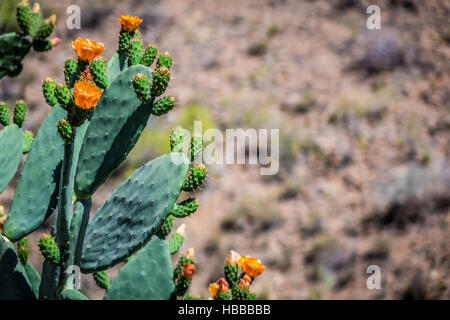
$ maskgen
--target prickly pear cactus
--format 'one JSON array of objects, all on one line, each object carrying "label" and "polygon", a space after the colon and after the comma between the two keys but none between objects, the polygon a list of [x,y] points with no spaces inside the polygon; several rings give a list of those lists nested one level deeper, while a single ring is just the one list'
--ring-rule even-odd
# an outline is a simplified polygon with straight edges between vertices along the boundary
[{"label": "prickly pear cactus", "polygon": [[22,153],[23,149],[22,145],[23,141],[23,135],[21,130],[16,124],[11,124],[4,129],[0,131],[0,150],[2,150],[0,154],[0,193],[4,190],[14,176],[20,163]]}]

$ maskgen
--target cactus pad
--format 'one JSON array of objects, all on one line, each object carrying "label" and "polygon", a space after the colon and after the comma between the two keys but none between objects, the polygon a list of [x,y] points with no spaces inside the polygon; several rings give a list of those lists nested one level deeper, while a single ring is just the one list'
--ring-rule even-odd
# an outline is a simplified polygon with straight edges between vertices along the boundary
[{"label": "cactus pad", "polygon": [[26,110],[27,108],[25,102],[22,100],[20,100],[16,102],[14,110],[14,115],[13,119],[14,123],[21,128],[25,120]]},{"label": "cactus pad", "polygon": [[76,196],[82,199],[90,196],[124,160],[137,141],[148,120],[150,109],[147,105],[143,105],[136,97],[132,82],[135,73],[142,73],[151,78],[150,69],[140,65],[130,67],[120,74],[116,78],[104,92],[95,109],[85,136],[79,159],[75,183]]},{"label": "cactus pad", "polygon": [[84,273],[103,270],[122,261],[144,245],[160,227],[169,214],[181,190],[184,176],[188,169],[188,165],[184,163],[184,156],[180,154],[168,154],[149,162],[138,170],[131,176],[115,191],[111,197],[96,213],[87,228],[83,251],[81,268]]},{"label": "cactus pad", "polygon": [[174,290],[174,286],[172,278],[172,265],[166,242],[166,241],[155,236],[145,247],[138,252],[135,258],[130,261],[121,269],[116,277],[112,282],[110,287],[106,293],[104,300],[117,300],[121,299],[134,300],[168,300],[172,295]]},{"label": "cactus pad", "polygon": [[21,160],[23,135],[21,129],[16,125],[9,125],[4,129],[0,131],[0,193],[4,190],[14,176],[16,172]]}]

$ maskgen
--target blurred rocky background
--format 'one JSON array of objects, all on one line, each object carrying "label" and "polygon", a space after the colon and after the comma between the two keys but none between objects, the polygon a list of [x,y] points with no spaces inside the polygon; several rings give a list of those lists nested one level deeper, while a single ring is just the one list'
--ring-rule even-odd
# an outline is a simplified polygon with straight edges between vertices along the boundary
[{"label": "blurred rocky background", "polygon": [[[203,128],[280,128],[280,173],[261,177],[259,167],[251,165],[211,166],[208,184],[197,195],[201,210],[186,220],[187,234],[182,251],[195,247],[198,267],[190,293],[208,298],[208,284],[220,277],[225,257],[230,249],[260,258],[268,268],[255,282],[254,289],[261,299],[450,299],[450,71],[450,2],[437,0],[333,1],[256,0],[236,1],[207,0],[121,1],[60,1],[40,0],[44,13],[56,12],[58,17],[55,35],[63,39],[60,46],[45,54],[32,53],[26,57],[23,71],[17,78],[0,80],[0,99],[12,103],[17,99],[26,99],[30,110],[25,127],[35,132],[49,111],[41,92],[41,83],[48,76],[63,83],[62,65],[65,57],[74,56],[70,42],[81,36],[105,43],[104,57],[115,53],[120,26],[117,20],[121,14],[138,15],[143,19],[141,30],[145,42],[154,43],[174,56],[174,76],[168,91],[180,102],[168,116],[152,119],[127,161],[94,196],[94,212],[124,179],[145,162],[169,150],[168,137],[171,128],[180,125],[192,129],[194,120],[203,120]],[[14,10],[17,0],[2,0],[0,4],[0,31],[15,30]],[[382,290],[368,290],[366,268],[372,263],[381,267]],[[66,29],[67,7],[73,3],[81,7],[81,30]],[[381,30],[368,30],[366,9],[372,3],[381,7]],[[37,250],[37,238],[51,226],[48,220],[45,226],[31,235],[31,260],[38,269],[43,259]],[[95,299],[104,295],[89,276],[83,276],[83,290]],[[0,197],[0,203],[8,210],[16,181]]]}]

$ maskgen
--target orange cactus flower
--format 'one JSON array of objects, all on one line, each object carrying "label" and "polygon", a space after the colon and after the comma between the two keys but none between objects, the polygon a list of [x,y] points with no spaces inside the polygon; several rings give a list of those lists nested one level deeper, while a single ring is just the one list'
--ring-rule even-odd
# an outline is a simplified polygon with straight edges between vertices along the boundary
[{"label": "orange cactus flower", "polygon": [[184,278],[188,280],[191,280],[196,270],[195,266],[192,264],[187,263],[183,265],[182,276]]},{"label": "orange cactus flower", "polygon": [[236,265],[234,264],[238,263],[239,258],[241,257],[239,253],[233,250],[231,250],[227,258],[226,263],[230,265]]},{"label": "orange cactus flower", "polygon": [[91,61],[102,53],[104,49],[104,45],[100,42],[95,42],[95,41],[83,38],[79,38],[72,42],[72,47],[76,53],[79,59],[81,60],[90,62]]},{"label": "orange cactus flower", "polygon": [[218,295],[220,288],[219,284],[215,282],[210,284],[208,289],[211,295],[211,296],[215,298]]},{"label": "orange cactus flower", "polygon": [[74,95],[75,104],[80,108],[86,110],[90,109],[95,108],[103,92],[95,85],[89,82],[83,81],[77,81],[74,86],[73,97]]},{"label": "orange cactus flower", "polygon": [[122,25],[122,29],[131,32],[133,32],[138,28],[142,21],[139,17],[135,16],[126,16],[122,15],[121,17],[120,15],[119,21],[121,24]]},{"label": "orange cactus flower", "polygon": [[244,272],[248,275],[253,278],[259,275],[265,270],[265,266],[263,265],[262,265],[261,261],[255,258],[247,256],[243,256],[239,258],[238,263]]}]

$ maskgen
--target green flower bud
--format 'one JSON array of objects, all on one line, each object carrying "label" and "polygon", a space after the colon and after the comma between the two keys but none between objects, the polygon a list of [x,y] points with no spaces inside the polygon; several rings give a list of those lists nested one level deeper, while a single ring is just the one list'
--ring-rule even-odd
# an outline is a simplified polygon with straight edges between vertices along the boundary
[{"label": "green flower bud", "polygon": [[67,86],[71,87],[71,81],[73,74],[77,72],[77,62],[75,59],[71,58],[67,58],[64,63],[64,72],[65,82]]},{"label": "green flower bud", "polygon": [[160,99],[153,105],[151,113],[154,115],[158,116],[163,115],[167,113],[175,107],[176,102],[175,98],[171,97],[172,96],[168,96]]},{"label": "green flower bud", "polygon": [[65,119],[60,119],[57,125],[58,131],[62,140],[67,144],[71,144],[73,140],[73,131],[72,127],[69,122]]},{"label": "green flower bud", "polygon": [[197,136],[193,136],[191,139],[191,161],[195,163],[201,163],[202,161],[202,157],[204,146],[204,142],[202,137]]},{"label": "green flower bud", "polygon": [[128,56],[128,62],[129,66],[135,65],[139,64],[142,58],[143,45],[141,40],[139,39],[132,39],[130,42],[127,54]]},{"label": "green flower bud", "polygon": [[28,240],[27,238],[23,238],[17,242],[18,247],[17,250],[17,254],[22,264],[24,265],[27,263],[29,254],[28,247]]},{"label": "green flower bud", "polygon": [[13,119],[14,123],[20,127],[22,127],[23,124],[25,120],[27,106],[23,100],[18,100],[15,105],[14,111],[14,115]]},{"label": "green flower bud", "polygon": [[163,94],[167,88],[170,80],[170,73],[169,69],[165,67],[161,67],[153,71],[153,78],[152,82],[151,93],[153,97],[157,97]]},{"label": "green flower bud", "polygon": [[133,37],[133,33],[125,30],[121,30],[120,32],[119,39],[119,50],[118,50],[120,55],[127,55],[130,42]]},{"label": "green flower bud", "polygon": [[90,66],[90,70],[93,77],[93,79],[97,86],[103,89],[104,89],[109,86],[108,85],[107,67],[107,63],[106,59],[102,58],[100,58],[91,62]]},{"label": "green flower bud", "polygon": [[60,251],[57,244],[56,244],[55,240],[51,235],[45,234],[40,238],[39,243],[39,248],[42,254],[46,260],[52,264],[60,265]]},{"label": "green flower bud", "polygon": [[44,40],[53,32],[54,26],[56,22],[56,15],[53,15],[48,18],[42,22],[42,23],[37,30],[34,38],[38,40]]},{"label": "green flower bud", "polygon": [[202,184],[206,178],[207,176],[207,171],[206,167],[202,164],[196,164],[188,173],[183,185],[182,190],[184,191],[191,192],[197,190]]},{"label": "green flower bud", "polygon": [[169,251],[171,255],[176,254],[182,245],[184,241],[185,229],[185,224],[182,224],[177,230],[177,231],[173,233],[168,243],[168,245]]},{"label": "green flower bud", "polygon": [[20,29],[24,35],[28,35],[31,21],[30,13],[30,9],[28,0],[22,0],[18,5],[16,11],[16,18],[18,25]]},{"label": "green flower bud", "polygon": [[4,126],[8,126],[10,122],[10,118],[9,109],[6,103],[4,102],[0,102],[0,123]]},{"label": "green flower bud", "polygon": [[176,127],[171,133],[170,138],[170,147],[172,152],[182,153],[186,155],[188,155],[188,153],[190,149],[190,142],[188,138],[190,134],[187,130],[180,127]]},{"label": "green flower bud", "polygon": [[173,226],[174,217],[171,215],[169,215],[164,221],[159,230],[158,231],[157,235],[161,238],[164,238],[170,233]]},{"label": "green flower bud", "polygon": [[146,76],[146,75],[138,73],[134,76],[133,81],[133,85],[135,92],[137,96],[142,102],[146,103],[150,101],[151,100],[150,89],[150,84]]},{"label": "green flower bud", "polygon": [[145,50],[141,60],[141,64],[145,66],[150,67],[154,61],[157,55],[158,51],[158,47],[155,45],[148,45]]},{"label": "green flower bud", "polygon": [[55,95],[61,107],[67,110],[70,102],[71,100],[71,94],[70,90],[67,85],[63,84],[59,84],[58,86],[57,84],[55,91]]},{"label": "green flower bud", "polygon": [[32,143],[34,139],[33,133],[30,131],[25,131],[23,134],[23,154],[27,154],[30,150],[32,145]]},{"label": "green flower bud", "polygon": [[157,64],[156,63],[157,68],[164,67],[168,68],[169,70],[172,65],[172,56],[167,52],[163,52],[165,53],[161,53],[158,57]]},{"label": "green flower bud", "polygon": [[42,84],[43,94],[46,101],[51,107],[55,106],[58,102],[58,101],[55,95],[56,85],[56,83],[50,78],[46,78]]},{"label": "green flower bud", "polygon": [[177,204],[175,204],[172,210],[172,215],[175,217],[180,218],[184,218],[189,216],[193,214],[198,209],[199,205],[199,204],[196,199],[192,198],[188,198]]}]

